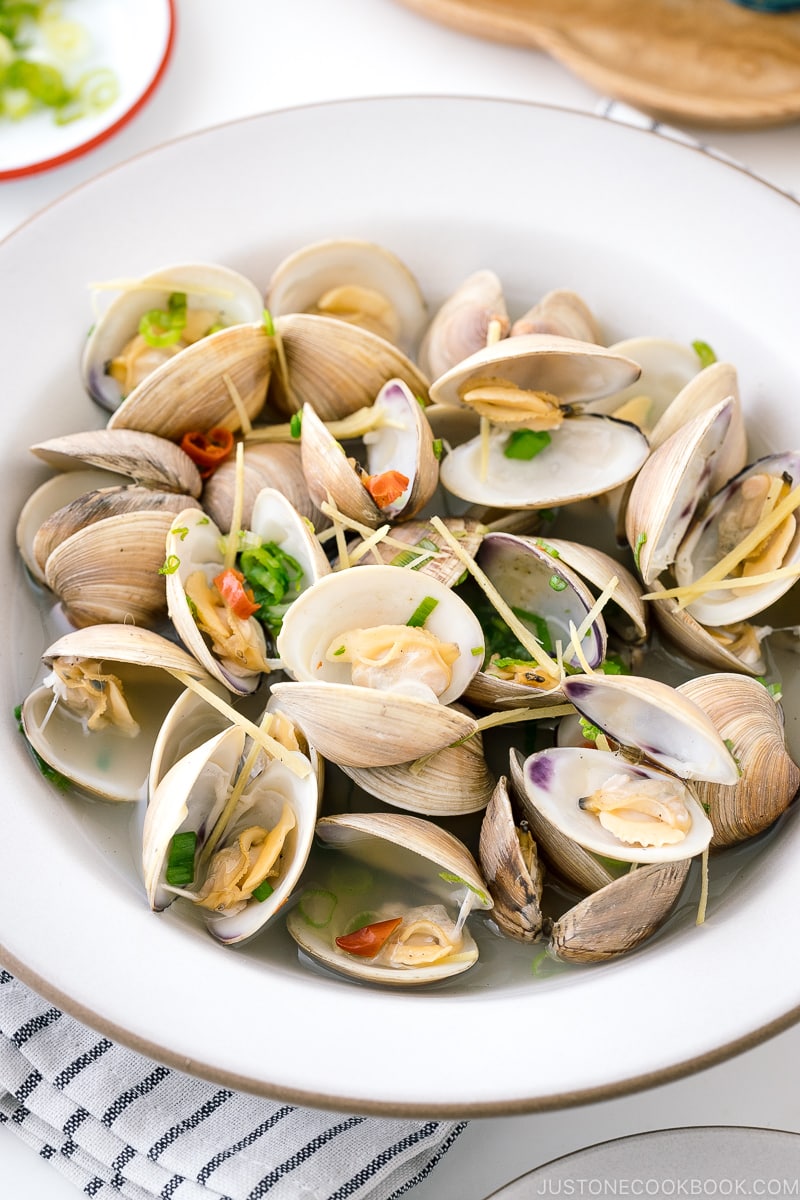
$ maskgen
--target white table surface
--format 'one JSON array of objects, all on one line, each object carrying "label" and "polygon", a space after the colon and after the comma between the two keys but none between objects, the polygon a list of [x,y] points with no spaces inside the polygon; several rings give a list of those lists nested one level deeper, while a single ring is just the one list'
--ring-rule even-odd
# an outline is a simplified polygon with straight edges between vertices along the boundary
[{"label": "white table surface", "polygon": [[[169,68],[155,95],[133,121],[107,143],[68,165],[22,180],[0,183],[0,237],[78,184],[146,149],[196,129],[267,110],[340,98],[414,93],[477,95],[539,101],[593,112],[604,98],[544,54],[484,42],[440,27],[390,0],[318,0],[177,0],[177,39]],[[800,1086],[793,1066],[800,1061],[800,1025],[751,1050],[693,1076],[632,1095],[581,1107],[547,1113],[473,1121],[432,1176],[412,1193],[416,1200],[478,1200],[528,1170],[561,1155],[607,1139],[655,1129],[699,1125],[757,1126],[800,1132]],[[774,183],[800,196],[800,123],[747,133],[686,126],[687,132],[724,152]],[[11,1200],[72,1200],[79,1191],[7,1129],[0,1126],[0,1198]],[[702,1012],[702,997],[688,998]]]}]

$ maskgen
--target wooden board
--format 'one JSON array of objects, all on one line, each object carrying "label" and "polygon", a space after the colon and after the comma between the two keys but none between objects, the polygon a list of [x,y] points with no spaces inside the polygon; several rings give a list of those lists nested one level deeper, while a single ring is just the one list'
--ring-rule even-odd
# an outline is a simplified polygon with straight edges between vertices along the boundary
[{"label": "wooden board", "polygon": [[545,51],[604,94],[626,102],[659,118],[743,128],[782,124],[800,118],[800,13],[759,13],[727,0],[400,0],[406,6],[434,20],[473,35]]}]

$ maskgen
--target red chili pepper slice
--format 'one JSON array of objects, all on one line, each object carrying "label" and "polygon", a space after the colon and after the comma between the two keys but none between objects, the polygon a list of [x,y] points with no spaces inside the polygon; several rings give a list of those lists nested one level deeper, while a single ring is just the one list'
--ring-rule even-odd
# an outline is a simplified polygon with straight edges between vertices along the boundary
[{"label": "red chili pepper slice", "polygon": [[349,953],[366,958],[374,957],[381,949],[393,932],[402,922],[402,917],[396,917],[373,923],[335,939],[336,945]]},{"label": "red chili pepper slice", "polygon": [[409,479],[397,470],[391,470],[380,474],[362,476],[362,481],[378,507],[382,509],[386,508],[400,497],[409,485]]},{"label": "red chili pepper slice", "polygon": [[180,444],[184,451],[200,469],[201,478],[206,479],[230,454],[234,447],[234,434],[224,427],[215,427],[207,434],[197,431],[191,431],[184,434]]},{"label": "red chili pepper slice", "polygon": [[255,600],[252,591],[244,587],[244,577],[241,572],[233,568],[228,568],[214,578],[214,583],[228,608],[239,618],[246,619],[253,615],[261,607]]}]

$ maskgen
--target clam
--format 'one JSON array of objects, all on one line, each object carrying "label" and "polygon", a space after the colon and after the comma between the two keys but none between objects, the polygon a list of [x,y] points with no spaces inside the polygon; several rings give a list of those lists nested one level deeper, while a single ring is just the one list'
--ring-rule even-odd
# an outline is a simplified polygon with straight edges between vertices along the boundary
[{"label": "clam", "polygon": [[642,866],[611,882],[602,889],[588,896],[561,916],[551,925],[548,952],[559,960],[578,963],[604,962],[633,950],[654,935],[674,909],[689,872],[690,859]]},{"label": "clam", "polygon": [[598,323],[585,301],[576,292],[566,289],[555,289],[545,294],[540,300],[513,323],[510,332],[511,337],[532,333],[562,336],[585,342],[602,343],[602,338]]},{"label": "clam", "polygon": [[419,352],[419,360],[423,371],[432,379],[436,379],[492,341],[506,337],[510,324],[501,282],[495,272],[483,268],[467,277],[437,311],[426,331]]},{"label": "clam", "polygon": [[265,402],[273,363],[274,341],[261,322],[226,327],[192,344],[159,366],[135,387],[110,416],[108,429],[145,431],[169,439],[181,439],[186,433],[223,428],[235,431],[247,426],[261,411]]},{"label": "clam", "polygon": [[334,856],[328,855],[307,873],[307,886],[287,919],[287,929],[303,951],[326,967],[364,982],[411,986],[442,981],[473,966],[479,953],[465,923],[472,908],[492,909],[492,901],[477,864],[463,843],[431,822],[407,814],[353,813],[322,818],[317,824],[317,835],[324,843],[343,852]]},{"label": "clam", "polygon": [[202,481],[197,467],[187,454],[171,441],[152,433],[130,430],[101,429],[68,434],[39,443],[31,447],[32,453],[60,471],[78,470],[87,464],[128,477],[140,485],[199,497],[202,489]]},{"label": "clam", "polygon": [[400,379],[416,397],[427,398],[428,380],[410,359],[391,343],[368,330],[328,317],[294,312],[277,318],[274,323],[275,333],[281,347],[282,367],[274,372],[269,393],[269,405],[279,415],[288,417],[308,402],[323,421],[337,420],[372,404],[384,384],[393,379]]},{"label": "clam", "polygon": [[[187,507],[200,507],[200,503],[188,496],[173,492],[160,492],[150,488],[129,485],[90,490],[53,512],[39,527],[33,539],[31,548],[35,564],[42,580],[46,579],[46,563],[51,552],[70,536],[97,522],[121,515],[151,512],[175,514]],[[71,474],[84,476],[84,472],[75,472]]]},{"label": "clam", "polygon": [[542,907],[543,872],[538,860],[536,844],[528,828],[519,826],[515,822],[506,778],[501,776],[490,800],[481,827],[479,843],[479,861],[494,903],[492,917],[503,932],[517,940],[528,942],[539,940],[543,924]]},{"label": "clam", "polygon": [[143,834],[144,879],[151,907],[159,912],[179,896],[189,900],[202,911],[209,933],[226,945],[241,944],[256,935],[276,916],[296,885],[311,849],[318,804],[317,783],[309,762],[299,750],[288,751],[288,761],[270,757],[261,750],[242,759],[246,744],[245,731],[233,724],[178,760],[162,777],[149,799]]},{"label": "clam", "polygon": [[[390,539],[381,539],[375,547],[375,553],[380,561],[395,567],[407,567],[424,575],[430,575],[450,588],[464,576],[464,564],[453,552],[437,529],[428,521],[418,518],[393,527]],[[484,528],[480,522],[460,517],[444,517],[444,523],[453,535],[464,552],[474,557],[483,538]],[[362,558],[359,562],[366,563],[368,559]]]},{"label": "clam", "polygon": [[167,601],[163,574],[164,544],[175,517],[170,510],[153,510],[122,512],[83,526],[55,546],[47,556],[44,569],[45,584],[58,596],[69,620],[78,627],[102,623],[131,622],[149,627],[158,623],[166,615]]},{"label": "clam", "polygon": [[309,313],[333,317],[365,328],[411,353],[416,346],[427,317],[426,304],[418,283],[409,269],[396,255],[383,246],[361,239],[340,238],[326,240],[307,245],[289,255],[273,271],[267,294],[267,306],[273,318],[292,313]]},{"label": "clam", "polygon": [[612,352],[629,357],[641,366],[641,374],[637,379],[606,396],[600,406],[603,411],[638,425],[649,438],[664,414],[684,388],[701,372],[702,362],[694,348],[686,344],[665,338],[650,336],[637,336],[613,343],[609,348]]},{"label": "clam", "polygon": [[276,684],[271,691],[283,711],[304,730],[321,755],[346,766],[386,766],[408,761],[440,749],[475,732],[475,720],[449,706],[463,694],[483,655],[483,636],[479,622],[464,601],[437,580],[403,568],[372,564],[332,574],[318,581],[291,606],[277,640],[278,655],[294,682]]},{"label": "clam", "polygon": [[152,752],[162,723],[184,688],[169,672],[180,671],[209,683],[207,676],[194,659],[181,648],[156,633],[129,625],[108,624],[69,633],[49,646],[42,658],[49,671],[44,682],[25,699],[20,712],[25,733],[36,752],[51,766],[87,792],[106,800],[135,801],[145,797]]},{"label": "clam", "polygon": [[[364,791],[391,806],[429,817],[451,817],[480,811],[486,808],[495,786],[495,780],[485,758],[482,735],[478,733],[464,741],[445,748],[419,762],[367,768],[342,766],[343,772]],[[457,705],[453,705],[454,711],[465,711]]]},{"label": "clam", "polygon": [[[270,487],[282,492],[298,513],[312,522],[317,530],[328,524],[311,500],[303,473],[299,444],[245,443],[244,451],[242,490],[242,508],[241,523],[245,528],[249,527],[254,501],[263,487]],[[230,529],[233,512],[238,468],[234,459],[222,462],[205,483],[202,495],[203,507],[215,523],[226,532]]]},{"label": "clam", "polygon": [[273,489],[262,489],[255,501],[249,529],[237,534],[237,556],[230,553],[218,527],[202,511],[186,509],[175,518],[166,540],[166,591],[169,615],[184,644],[209,673],[239,695],[249,694],[258,686],[262,673],[270,670],[266,633],[273,639],[289,605],[307,587],[330,570],[328,561],[310,530],[282,494]]},{"label": "clam", "polygon": [[16,529],[17,547],[26,566],[35,579],[40,583],[44,582],[43,565],[34,549],[34,541],[41,527],[54,514],[89,491],[126,482],[123,476],[98,469],[65,471],[48,479],[29,496],[19,514]]},{"label": "clam", "polygon": [[701,626],[685,608],[680,607],[675,597],[650,601],[657,624],[668,639],[690,657],[718,670],[741,672],[759,677],[767,673],[767,662],[762,649],[762,642],[772,631],[769,626],[757,626],[745,621],[714,627]]},{"label": "clam", "polygon": [[738,778],[738,769],[730,751],[707,715],[681,692],[657,680],[639,676],[610,676],[595,673],[567,678],[562,685],[565,694],[583,716],[621,746],[634,748],[665,770],[674,772],[683,779],[704,780],[727,784],[735,783]]},{"label": "clam", "polygon": [[733,402],[729,398],[684,425],[652,453],[636,477],[631,490],[625,514],[626,535],[633,552],[638,572],[646,584],[652,583],[674,561],[679,546],[701,501],[708,495],[714,461],[722,449],[732,420]]},{"label": "clam", "polygon": [[[554,656],[559,641],[571,667],[582,665],[572,642],[571,624],[577,630],[585,624],[595,600],[580,578],[563,563],[544,540],[498,532],[485,535],[475,561],[532,640],[528,646],[519,641],[489,598],[478,592],[473,605],[485,628],[487,655],[467,691],[467,699],[490,709],[554,703],[563,698],[559,689],[561,674]],[[602,616],[597,616],[587,627],[581,641],[581,653],[591,668],[600,664],[606,652],[606,631]]]},{"label": "clam", "polygon": [[706,713],[730,749],[741,773],[734,784],[698,783],[697,797],[705,807],[714,830],[711,846],[731,845],[756,835],[770,826],[795,798],[800,782],[800,769],[786,749],[782,710],[767,689],[758,681],[739,675],[716,673],[688,681],[677,689]]},{"label": "clam", "polygon": [[[766,456],[751,464],[711,498],[702,515],[686,532],[677,550],[674,571],[678,586],[687,587],[711,571],[714,575],[700,594],[688,599],[686,609],[697,621],[706,626],[728,625],[745,620],[767,608],[793,585],[797,574],[790,571],[771,579],[769,573],[800,564],[800,532],[789,495],[800,484],[800,451]],[[742,581],[729,589],[712,586],[723,577]],[[759,536],[764,521],[772,524]],[[755,586],[747,584],[748,577],[754,577]],[[782,519],[776,519],[787,509]]]},{"label": "clam", "polygon": [[649,611],[643,598],[643,590],[637,579],[622,563],[594,547],[559,538],[538,538],[536,543],[601,593],[615,576],[618,581],[611,601],[603,610],[604,619],[625,642],[638,643],[646,642],[649,632]]},{"label": "clam", "polygon": [[620,861],[643,863],[666,862],[695,857],[706,849],[712,836],[711,824],[690,789],[677,777],[649,766],[629,764],[614,752],[573,747],[555,747],[531,754],[523,764],[527,801],[566,836],[591,853]]},{"label": "clam", "polygon": [[688,382],[664,412],[649,435],[651,448],[655,450],[685,423],[730,397],[733,401],[730,427],[719,454],[715,458],[708,488],[713,491],[723,485],[743,468],[747,460],[747,439],[739,394],[738,377],[735,367],[729,363],[718,361],[708,365]]},{"label": "clam", "polygon": [[529,801],[525,784],[525,760],[517,750],[512,749],[509,756],[509,783],[514,800],[522,813],[537,846],[539,857],[545,860],[550,870],[580,892],[593,892],[602,888],[615,877],[609,869],[609,862],[595,856],[566,834],[537,807]]},{"label": "clam", "polygon": [[151,371],[215,328],[261,320],[263,303],[259,289],[241,274],[217,264],[171,264],[130,283],[105,309],[96,322],[87,340],[82,357],[82,371],[84,383],[91,396],[104,408],[113,411]]},{"label": "clam", "polygon": [[367,452],[365,466],[344,454],[340,445],[309,404],[304,405],[301,446],[303,468],[311,500],[319,507],[327,499],[343,514],[375,529],[386,520],[395,521],[414,516],[432,497],[438,482],[438,464],[432,432],[420,404],[402,380],[392,380],[383,386],[372,407],[376,415],[373,429],[362,437]]}]

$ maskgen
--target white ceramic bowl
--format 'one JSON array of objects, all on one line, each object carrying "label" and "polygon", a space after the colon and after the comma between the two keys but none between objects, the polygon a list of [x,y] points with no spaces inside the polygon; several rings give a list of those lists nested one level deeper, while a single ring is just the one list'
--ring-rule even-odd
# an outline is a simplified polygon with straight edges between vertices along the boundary
[{"label": "white ceramic bowl", "polygon": [[[800,1011],[800,967],[792,950],[800,831],[791,814],[782,832],[745,866],[700,929],[685,921],[639,952],[606,966],[537,979],[529,973],[485,986],[481,975],[433,992],[389,995],[312,973],[298,964],[294,946],[283,932],[240,952],[226,950],[169,911],[156,917],[146,906],[138,861],[139,812],[63,796],[37,775],[11,713],[38,677],[43,618],[13,551],[13,528],[22,500],[46,473],[26,451],[33,441],[104,421],[82,391],[78,371],[81,342],[91,321],[88,282],[136,275],[169,262],[219,260],[265,286],[274,264],[305,242],[337,234],[371,238],[392,248],[416,273],[433,306],[470,271],[489,265],[499,273],[518,312],[553,286],[576,288],[599,316],[609,340],[648,332],[689,342],[700,337],[736,363],[756,449],[800,446],[796,255],[800,210],[791,198],[701,151],[597,117],[520,103],[461,98],[391,98],[301,108],[234,123],[166,145],[80,187],[15,232],[0,248],[4,333],[2,466],[6,506],[1,687],[5,731],[0,856],[0,956],[7,967],[85,1021],[162,1060],[230,1085],[298,1101],[366,1111],[423,1114],[514,1112],[589,1100],[685,1072],[723,1057],[793,1020]],[[787,731],[797,755],[800,686],[786,678]]]}]

